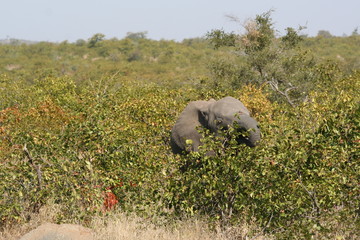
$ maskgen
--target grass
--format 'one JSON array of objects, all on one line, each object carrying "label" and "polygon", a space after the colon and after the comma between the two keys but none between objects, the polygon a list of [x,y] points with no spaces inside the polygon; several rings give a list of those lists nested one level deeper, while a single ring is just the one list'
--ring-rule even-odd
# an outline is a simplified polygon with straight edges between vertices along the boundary
[{"label": "grass", "polygon": [[[119,239],[134,240],[140,239],[145,240],[151,240],[155,239],[162,240],[194,240],[198,239],[205,240],[220,240],[243,239],[251,239],[247,236],[250,232],[251,228],[245,225],[224,229],[219,228],[221,227],[215,227],[215,229],[210,229],[208,224],[201,220],[195,218],[176,222],[169,225],[164,225],[158,226],[151,221],[140,218],[136,216],[127,216],[122,213],[118,213],[109,218],[98,218],[93,221],[93,228],[95,232],[95,239],[100,240],[121,240]],[[270,237],[266,237],[260,234],[255,239],[271,239]]]},{"label": "grass", "polygon": [[[214,225],[210,226],[208,222],[197,217],[188,218],[184,220],[168,221],[157,216],[150,218],[143,218],[132,214],[128,214],[118,211],[113,211],[103,215],[99,214],[86,223],[86,226],[92,230],[95,240],[191,240],[260,240],[277,239],[277,237],[265,233],[254,223],[248,224],[244,222],[242,224],[229,227],[222,227]],[[30,218],[28,222],[21,224],[15,224],[5,227],[0,233],[0,240],[18,240],[22,236],[41,225],[45,223],[56,223],[56,218],[59,216],[61,207],[56,205],[49,205],[40,209],[39,213],[35,214],[29,214]],[[311,239],[330,239],[343,240],[347,239],[352,240],[359,239],[359,232],[356,228],[356,223],[353,223],[353,231],[349,231],[349,226],[345,226],[346,223],[340,223],[333,216],[322,219],[322,225],[334,229],[326,234],[315,231],[315,233]],[[302,233],[297,238],[295,233],[294,239],[302,239]],[[279,235],[280,239],[285,239],[283,235]],[[67,223],[82,224],[75,222],[69,222]]]},{"label": "grass", "polygon": [[[210,228],[209,224],[204,221],[194,217],[186,220],[180,220],[169,223],[164,223],[160,218],[156,217],[152,219],[145,219],[135,215],[131,215],[121,212],[114,211],[103,216],[96,216],[89,222],[88,227],[91,228],[94,234],[94,240],[155,240],[220,240],[247,239],[254,239],[258,240],[273,239],[269,236],[263,235],[261,229],[246,224],[225,228],[221,228],[217,226]],[[56,216],[59,212],[60,207],[55,205],[43,207],[37,214],[31,214],[31,220],[25,224],[19,224],[6,227],[0,234],[0,240],[17,240],[26,233],[47,222],[55,222]]]}]

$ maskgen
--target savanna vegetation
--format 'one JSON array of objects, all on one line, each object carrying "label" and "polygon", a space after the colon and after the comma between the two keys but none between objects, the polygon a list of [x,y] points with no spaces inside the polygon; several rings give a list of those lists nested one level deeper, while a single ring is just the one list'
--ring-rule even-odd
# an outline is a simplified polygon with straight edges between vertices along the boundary
[{"label": "savanna vegetation", "polygon": [[[53,222],[76,222],[92,227],[92,219],[101,216],[110,216],[116,211],[135,214],[144,219],[153,219],[154,225],[170,225],[182,219],[200,217],[214,231],[230,229],[228,239],[255,238],[261,235],[279,239],[355,239],[359,237],[360,221],[360,134],[360,37],[356,34],[347,37],[319,36],[311,37],[301,36],[301,29],[288,28],[284,36],[278,36],[273,26],[270,12],[259,15],[245,23],[241,34],[227,33],[222,30],[211,30],[205,38],[189,39],[179,42],[163,40],[155,41],[146,38],[146,32],[129,34],[125,39],[106,39],[103,34],[97,34],[86,40],[57,43],[42,42],[30,45],[20,44],[0,45],[0,196],[0,230],[29,222],[34,215],[49,206],[58,206]],[[263,135],[260,145],[254,148],[236,144],[234,139],[230,139],[225,148],[221,136],[207,136],[199,152],[181,156],[172,155],[169,144],[170,131],[178,115],[189,101],[213,98],[218,99],[228,95],[240,99],[260,123]],[[245,224],[255,226],[244,234],[230,230]],[[209,149],[215,152],[215,156],[206,156]]]}]

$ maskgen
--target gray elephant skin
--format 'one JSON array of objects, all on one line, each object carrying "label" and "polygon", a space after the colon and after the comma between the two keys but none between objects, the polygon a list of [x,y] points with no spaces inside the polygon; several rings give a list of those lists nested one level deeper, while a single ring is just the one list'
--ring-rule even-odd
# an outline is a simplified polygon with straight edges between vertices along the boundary
[{"label": "gray elephant skin", "polygon": [[230,125],[238,131],[247,132],[249,133],[241,137],[237,138],[239,144],[243,143],[251,147],[255,147],[259,142],[261,137],[261,133],[257,121],[251,117],[249,111],[242,102],[232,97],[228,96],[217,101],[213,99],[206,101],[196,101],[190,102],[181,114],[172,129],[170,142],[173,153],[180,154],[192,151],[198,151],[198,148],[201,144],[202,135],[199,133],[198,128],[203,127],[209,129],[212,133],[217,133],[222,129],[228,129]]}]

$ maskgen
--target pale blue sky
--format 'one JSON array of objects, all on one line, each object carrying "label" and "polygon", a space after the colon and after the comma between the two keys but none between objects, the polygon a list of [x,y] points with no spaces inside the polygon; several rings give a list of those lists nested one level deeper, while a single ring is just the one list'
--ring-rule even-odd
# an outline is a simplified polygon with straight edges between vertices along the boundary
[{"label": "pale blue sky", "polygon": [[209,30],[222,28],[228,31],[239,32],[242,26],[229,20],[225,15],[232,15],[238,17],[241,22],[272,9],[276,11],[272,14],[276,29],[282,31],[287,27],[297,27],[304,24],[308,28],[302,32],[313,37],[320,30],[328,30],[332,35],[342,36],[343,34],[350,35],[355,28],[360,26],[360,0],[222,0],[97,0],[0,0],[0,39],[13,38],[42,41],[51,41],[60,42],[66,40],[73,42],[79,39],[87,39],[96,33],[104,33],[107,39],[115,37],[120,39],[126,36],[126,32],[137,32],[148,31],[148,37],[152,39],[162,39],[182,41],[184,38],[203,37]]}]

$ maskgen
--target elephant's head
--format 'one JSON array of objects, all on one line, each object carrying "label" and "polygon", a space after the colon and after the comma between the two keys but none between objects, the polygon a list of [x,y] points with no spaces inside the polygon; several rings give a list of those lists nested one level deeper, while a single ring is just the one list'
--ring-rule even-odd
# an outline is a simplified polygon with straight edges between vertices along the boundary
[{"label": "elephant's head", "polygon": [[240,133],[246,133],[244,134],[238,134],[237,142],[244,143],[251,147],[253,147],[257,145],[260,139],[260,132],[257,121],[251,117],[249,112],[245,106],[237,99],[230,97],[226,97],[218,101],[212,99],[208,101],[196,101],[190,102],[181,114],[172,129],[171,133],[170,144],[174,153],[183,153],[193,151],[198,151],[198,147],[202,144],[201,141],[202,136],[198,131],[198,127],[204,127],[210,129],[211,132],[217,133],[222,129],[228,129],[230,126]]},{"label": "elephant's head", "polygon": [[249,112],[245,106],[238,100],[232,97],[226,97],[218,101],[214,101],[206,107],[200,110],[203,117],[205,123],[210,130],[215,133],[222,129],[227,130],[231,126],[236,130],[245,134],[239,136],[237,140],[240,143],[244,143],[249,146],[252,147],[256,146],[260,140],[261,136],[260,130],[257,121],[251,117]]}]

